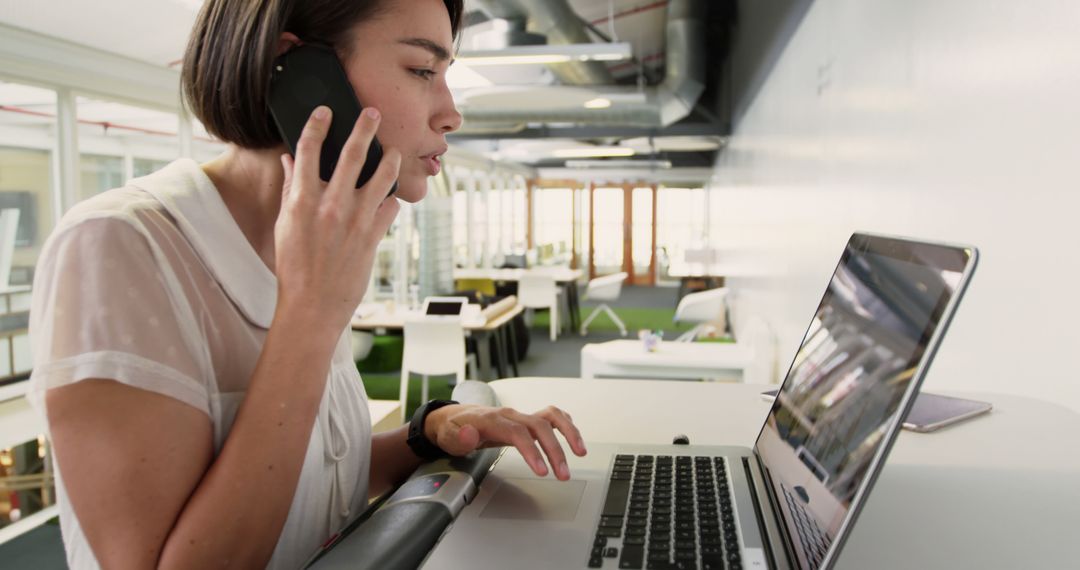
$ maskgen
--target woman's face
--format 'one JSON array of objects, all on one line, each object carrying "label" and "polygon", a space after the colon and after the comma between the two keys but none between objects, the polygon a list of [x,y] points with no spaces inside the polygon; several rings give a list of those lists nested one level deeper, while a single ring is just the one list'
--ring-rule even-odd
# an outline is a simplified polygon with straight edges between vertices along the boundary
[{"label": "woman's face", "polygon": [[440,168],[439,158],[447,149],[445,135],[460,127],[462,118],[456,109],[446,81],[446,71],[451,62],[453,41],[448,13],[443,0],[411,0],[402,2],[388,2],[378,15],[356,26],[351,51],[344,63],[348,77],[362,106],[377,108],[383,117],[376,135],[383,147],[396,149],[402,154],[397,197],[409,202],[417,202],[426,194],[427,178],[438,173]]}]

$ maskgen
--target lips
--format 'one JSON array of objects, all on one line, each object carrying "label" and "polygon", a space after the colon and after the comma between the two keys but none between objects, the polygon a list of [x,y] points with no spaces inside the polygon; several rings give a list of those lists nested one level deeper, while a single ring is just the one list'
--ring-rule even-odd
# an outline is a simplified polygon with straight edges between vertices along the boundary
[{"label": "lips", "polygon": [[424,162],[426,171],[429,176],[434,176],[438,174],[441,168],[440,161],[438,155],[433,155],[431,156],[423,157],[420,159]]},{"label": "lips", "polygon": [[444,147],[434,152],[418,157],[424,164],[429,176],[435,176],[440,172],[441,168],[440,156],[446,152],[447,148]]}]

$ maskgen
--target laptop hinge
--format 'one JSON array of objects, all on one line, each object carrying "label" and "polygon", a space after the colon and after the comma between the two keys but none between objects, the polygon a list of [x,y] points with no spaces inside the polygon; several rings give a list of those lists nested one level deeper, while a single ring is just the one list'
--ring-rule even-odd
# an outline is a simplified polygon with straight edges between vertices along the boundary
[{"label": "laptop hinge", "polygon": [[770,566],[774,568],[794,568],[793,560],[795,560],[787,532],[782,527],[783,523],[781,519],[780,510],[775,500],[775,496],[772,492],[767,471],[761,462],[755,451],[752,457],[742,457],[743,466],[750,484],[750,491],[762,535],[767,545],[766,551]]}]

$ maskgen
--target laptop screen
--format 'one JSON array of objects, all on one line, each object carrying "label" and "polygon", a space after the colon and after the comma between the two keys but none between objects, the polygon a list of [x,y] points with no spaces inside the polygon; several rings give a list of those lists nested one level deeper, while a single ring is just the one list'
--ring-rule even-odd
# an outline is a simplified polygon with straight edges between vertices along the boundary
[{"label": "laptop screen", "polygon": [[931,342],[937,329],[947,324],[943,316],[964,282],[975,252],[970,249],[854,234],[846,247],[754,447],[764,465],[799,568],[817,568],[824,562],[830,545],[845,531],[899,426],[898,412],[912,397],[931,354]]}]

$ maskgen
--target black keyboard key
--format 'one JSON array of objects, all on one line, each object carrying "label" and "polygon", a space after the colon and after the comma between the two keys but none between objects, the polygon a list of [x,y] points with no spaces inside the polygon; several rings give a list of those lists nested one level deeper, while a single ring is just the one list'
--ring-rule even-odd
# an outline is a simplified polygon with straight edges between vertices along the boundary
[{"label": "black keyboard key", "polygon": [[602,547],[606,546],[607,542],[607,537],[599,535],[597,535],[592,546],[597,547]]},{"label": "black keyboard key", "polygon": [[624,546],[631,545],[645,545],[645,538],[641,536],[631,536],[626,538],[622,541]]},{"label": "black keyboard key", "polygon": [[619,562],[619,569],[642,569],[644,560],[644,547],[641,545],[626,545],[624,544]]},{"label": "black keyboard key", "polygon": [[676,570],[676,568],[671,562],[665,561],[651,561],[647,563],[646,569],[651,570]]},{"label": "black keyboard key", "polygon": [[600,522],[599,527],[608,527],[617,528],[623,526],[623,517],[619,516],[602,516]]},{"label": "black keyboard key", "polygon": [[647,560],[651,562],[661,561],[666,562],[670,561],[670,554],[666,551],[650,551],[647,556]]},{"label": "black keyboard key", "polygon": [[651,552],[655,552],[660,551],[666,553],[670,551],[670,542],[666,541],[660,542],[654,539],[649,542],[648,550]]},{"label": "black keyboard key", "polygon": [[613,547],[609,547],[604,551],[603,556],[606,558],[616,558],[618,555],[618,548]]},{"label": "black keyboard key", "polygon": [[593,557],[589,559],[588,566],[590,568],[601,568],[603,565],[603,559],[600,557]]},{"label": "black keyboard key", "polygon": [[722,556],[711,555],[709,556],[703,556],[701,559],[702,567],[701,565],[702,570],[725,570],[726,565]]},{"label": "black keyboard key", "polygon": [[590,558],[601,557],[603,556],[604,548],[605,547],[594,547],[591,552],[590,557]]},{"label": "black keyboard key", "polygon": [[622,536],[620,528],[602,527],[598,529],[597,534],[599,536],[605,537],[618,538]]},{"label": "black keyboard key", "polygon": [[613,480],[609,482],[608,490],[602,514],[604,516],[623,516],[626,510],[630,489],[630,485],[628,481]]}]

